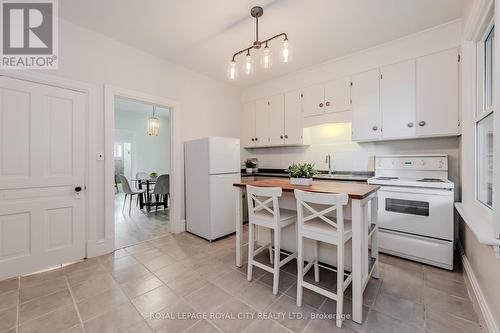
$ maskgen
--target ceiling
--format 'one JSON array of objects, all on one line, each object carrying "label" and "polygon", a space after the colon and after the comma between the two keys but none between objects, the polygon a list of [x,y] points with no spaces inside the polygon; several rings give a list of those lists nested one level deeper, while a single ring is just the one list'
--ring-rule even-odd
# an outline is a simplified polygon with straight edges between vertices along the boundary
[{"label": "ceiling", "polygon": [[[127,44],[209,76],[242,86],[248,86],[379,44],[447,22],[461,17],[465,3],[471,0],[262,0],[258,1],[242,0],[149,0],[145,1],[131,0],[65,0],[59,2],[59,13],[64,19],[98,32]],[[226,77],[227,69],[233,53],[252,44],[255,38],[255,20],[250,16],[250,7],[257,5],[264,7],[264,15],[259,20],[260,40],[285,31],[289,37],[293,61],[288,64],[275,64],[271,69],[265,70],[258,68],[251,76],[240,75],[237,80],[231,81]],[[277,40],[271,47],[277,47]],[[241,63],[244,57],[237,58]]]},{"label": "ceiling", "polygon": [[[115,100],[115,110],[118,112],[131,112],[140,113],[146,115],[151,115],[153,110],[153,105],[146,103],[129,99],[117,97]],[[169,117],[170,111],[166,108],[157,106],[155,114],[160,117]]]}]

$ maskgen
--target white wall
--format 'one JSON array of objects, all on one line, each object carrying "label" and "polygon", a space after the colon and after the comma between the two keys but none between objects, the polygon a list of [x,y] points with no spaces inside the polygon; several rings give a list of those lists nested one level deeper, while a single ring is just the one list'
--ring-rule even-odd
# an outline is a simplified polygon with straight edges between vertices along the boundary
[{"label": "white wall", "polygon": [[[95,151],[104,151],[104,85],[108,84],[118,87],[145,93],[176,101],[180,106],[180,134],[183,141],[210,135],[239,137],[239,121],[241,105],[239,88],[227,84],[210,78],[133,48],[102,35],[60,19],[59,24],[59,69],[47,71],[48,74],[91,84],[97,88],[96,123],[91,133]],[[97,175],[95,197],[90,199],[96,204],[95,216],[89,216],[90,223],[95,223],[96,235],[88,236],[100,241],[106,237],[104,220],[105,216],[104,195],[104,161],[96,161]],[[181,200],[180,218],[184,218],[183,153],[178,156],[171,156],[181,162],[177,174],[179,186],[177,200]]]},{"label": "white wall", "polygon": [[135,177],[137,172],[145,172],[150,173],[155,171],[158,175],[170,173],[170,137],[171,133],[170,128],[170,117],[158,116],[160,124],[160,132],[158,136],[147,136],[147,119],[148,115],[132,111],[115,110],[115,139],[119,141],[127,137],[131,137],[132,149],[132,177]]},{"label": "white wall", "polygon": [[[449,153],[450,169],[449,178],[457,184],[457,199],[460,192],[459,161],[459,137],[364,143],[356,143],[351,141],[351,128],[350,123],[344,123],[311,128],[305,131],[305,139],[308,133],[316,133],[311,138],[309,147],[288,147],[257,149],[243,149],[242,158],[258,157],[260,167],[269,168],[285,168],[292,163],[304,161],[314,162],[319,169],[326,169],[325,155],[329,153],[333,155],[336,170],[347,171],[374,171],[374,155],[381,154],[442,153]],[[242,101],[249,101],[271,95],[301,88],[333,79],[346,76],[409,59],[460,46],[461,34],[461,21],[455,21],[406,37],[338,59],[258,85],[245,89],[242,95]],[[342,119],[351,119],[348,115]]]}]

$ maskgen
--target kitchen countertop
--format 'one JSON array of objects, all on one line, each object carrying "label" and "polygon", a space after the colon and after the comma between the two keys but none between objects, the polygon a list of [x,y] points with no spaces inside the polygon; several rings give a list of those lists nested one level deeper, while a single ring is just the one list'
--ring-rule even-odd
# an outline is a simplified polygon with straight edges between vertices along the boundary
[{"label": "kitchen countertop", "polygon": [[[359,172],[339,171],[329,174],[321,170],[320,173],[314,176],[313,179],[324,180],[345,181],[349,181],[366,182],[369,178],[373,177],[374,172]],[[285,170],[279,169],[261,169],[256,173],[247,174],[244,169],[241,172],[241,177],[272,177],[289,178],[289,174]]]},{"label": "kitchen countertop", "polygon": [[245,187],[246,185],[250,185],[260,187],[281,187],[284,192],[292,192],[296,189],[310,192],[323,193],[347,193],[351,199],[363,199],[379,189],[379,186],[373,185],[354,183],[339,181],[334,181],[314,180],[311,186],[295,185],[290,184],[289,180],[281,178],[272,178],[270,179],[252,181],[248,181],[242,180],[241,182],[232,184],[237,187]]}]

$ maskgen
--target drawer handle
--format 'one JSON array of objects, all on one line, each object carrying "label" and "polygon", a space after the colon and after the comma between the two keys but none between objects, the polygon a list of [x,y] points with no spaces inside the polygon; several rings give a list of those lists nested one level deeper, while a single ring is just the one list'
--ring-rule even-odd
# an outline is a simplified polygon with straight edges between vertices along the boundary
[{"label": "drawer handle", "polygon": [[420,121],[419,124],[419,126],[423,126],[422,127],[426,125],[426,122],[424,121]]}]

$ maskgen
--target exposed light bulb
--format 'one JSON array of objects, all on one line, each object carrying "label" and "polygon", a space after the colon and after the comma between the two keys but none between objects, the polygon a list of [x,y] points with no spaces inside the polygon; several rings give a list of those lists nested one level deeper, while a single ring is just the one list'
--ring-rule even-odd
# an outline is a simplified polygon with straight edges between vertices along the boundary
[{"label": "exposed light bulb", "polygon": [[243,68],[243,70],[246,75],[250,75],[253,71],[254,68],[253,63],[253,59],[248,52],[247,54]]},{"label": "exposed light bulb", "polygon": [[288,63],[290,60],[290,52],[288,39],[285,39],[283,43],[282,48],[280,54],[281,61],[284,63]]},{"label": "exposed light bulb", "polygon": [[228,70],[228,78],[232,80],[236,79],[237,73],[236,64],[234,60],[230,63]]},{"label": "exposed light bulb", "polygon": [[271,67],[272,65],[272,56],[271,51],[267,45],[267,43],[265,47],[263,50],[263,54],[261,60],[261,64],[264,69],[267,69]]}]

